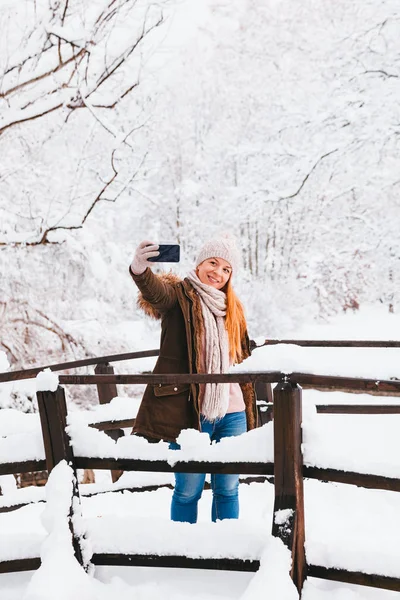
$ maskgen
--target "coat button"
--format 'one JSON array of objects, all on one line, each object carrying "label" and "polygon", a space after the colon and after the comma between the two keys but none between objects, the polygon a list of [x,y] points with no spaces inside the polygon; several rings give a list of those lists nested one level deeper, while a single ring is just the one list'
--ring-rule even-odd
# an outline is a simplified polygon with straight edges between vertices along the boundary
[{"label": "coat button", "polygon": [[179,389],[176,387],[174,387],[174,391],[177,391]]}]

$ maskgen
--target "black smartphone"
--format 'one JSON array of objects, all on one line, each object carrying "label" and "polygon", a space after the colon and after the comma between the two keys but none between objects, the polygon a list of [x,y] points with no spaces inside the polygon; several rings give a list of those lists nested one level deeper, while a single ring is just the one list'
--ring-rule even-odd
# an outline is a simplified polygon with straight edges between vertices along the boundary
[{"label": "black smartphone", "polygon": [[180,262],[180,246],[178,245],[160,244],[158,250],[160,254],[158,256],[147,259],[152,262]]}]

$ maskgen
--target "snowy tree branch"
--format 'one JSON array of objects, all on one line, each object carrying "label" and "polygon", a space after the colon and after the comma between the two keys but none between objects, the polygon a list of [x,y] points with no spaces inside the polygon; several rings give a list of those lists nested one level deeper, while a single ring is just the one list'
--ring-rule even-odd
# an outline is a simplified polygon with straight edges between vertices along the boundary
[{"label": "snowy tree branch", "polygon": [[305,185],[311,175],[315,170],[317,167],[324,159],[338,151],[337,147],[336,149],[328,152],[321,156],[316,162],[311,169],[306,175],[303,179],[300,185],[296,191],[292,194],[285,196],[280,197],[279,200],[285,200],[292,199],[297,196],[298,196],[301,191]]},{"label": "snowy tree branch", "polygon": [[84,47],[78,53],[72,56],[64,62],[60,62],[56,67],[48,71],[30,79],[21,83],[20,83],[4,92],[0,92],[0,98],[6,98],[11,95],[22,90],[26,87],[37,83],[42,80],[53,76],[62,69],[69,65],[72,62],[83,56],[87,51]]}]

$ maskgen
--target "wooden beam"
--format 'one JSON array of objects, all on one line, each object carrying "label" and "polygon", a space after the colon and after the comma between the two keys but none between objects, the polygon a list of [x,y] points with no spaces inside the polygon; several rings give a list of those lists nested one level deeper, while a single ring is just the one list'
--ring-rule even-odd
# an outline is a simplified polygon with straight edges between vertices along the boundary
[{"label": "wooden beam", "polygon": [[147,357],[158,356],[160,351],[157,349],[155,350],[151,350],[104,356],[60,363],[48,365],[15,371],[11,371],[0,373],[0,383],[4,382],[28,379],[36,377],[38,373],[47,368],[48,368],[52,371],[66,370],[86,366],[95,365],[102,362],[102,363],[115,362]]},{"label": "wooden beam", "polygon": [[92,557],[92,562],[96,565],[119,566],[142,566],[155,567],[178,568],[205,569],[233,571],[255,572],[259,569],[260,563],[258,560],[246,560],[227,558],[191,558],[186,556],[176,555],[161,556],[157,555],[123,554],[105,553],[95,553]]},{"label": "wooden beam", "polygon": [[19,462],[7,463],[0,463],[0,475],[23,473],[38,471],[42,471],[46,469],[46,462],[43,458],[43,460],[32,460]]},{"label": "wooden beam", "polygon": [[[48,368],[53,371],[57,371],[70,369],[93,365],[101,363],[115,362],[159,355],[159,349],[145,351],[124,353],[91,358],[48,365],[15,371],[9,371],[4,373],[0,373],[0,383],[10,381],[33,378],[41,371]],[[249,341],[253,350],[266,345],[290,344],[307,347],[342,347],[365,348],[396,348],[400,347],[400,341],[354,340],[316,340],[266,339],[262,345],[256,345],[253,340]]]},{"label": "wooden beam", "polygon": [[179,383],[230,383],[234,382],[247,383],[287,381],[294,384],[298,383],[304,388],[320,389],[326,391],[336,391],[341,390],[379,395],[400,395],[400,380],[384,380],[329,376],[298,373],[287,374],[280,372],[253,372],[251,373],[209,374],[148,374],[126,375],[63,375],[59,377],[60,384],[82,385],[104,383],[129,384],[150,384],[154,385],[158,383],[164,384]]},{"label": "wooden beam", "polygon": [[383,397],[400,397],[400,389],[396,388],[397,389],[388,388],[390,389],[385,389],[385,385],[380,384],[379,388],[374,389],[374,388],[367,389],[366,390],[364,386],[359,389],[355,389],[354,386],[350,387],[346,385],[338,385],[335,387],[328,383],[328,384],[323,383],[319,385],[303,383],[301,387],[306,390],[310,389],[326,393],[333,392],[340,392],[350,394],[367,394],[372,396]]},{"label": "wooden beam", "polygon": [[[69,524],[75,556],[80,564],[84,564],[80,538],[75,532],[73,522],[74,512],[80,504],[75,461],[70,440],[66,432],[67,416],[67,410],[64,389],[59,385],[56,391],[41,391],[37,392],[37,398],[46,457],[46,463],[49,474],[54,467],[60,462],[65,460],[73,470],[73,486],[69,519]],[[77,503],[72,501],[76,499]]]},{"label": "wooden beam", "polygon": [[[129,492],[138,493],[151,491],[155,491],[162,488],[174,489],[173,484],[167,483],[162,484],[146,485],[139,487],[124,487],[116,489],[103,490],[99,490],[83,494],[82,495],[86,498],[101,495],[99,494]],[[238,483],[247,485],[251,483],[265,483],[266,481],[273,484],[273,477],[261,476],[241,476]],[[0,513],[11,512],[28,505],[43,502],[46,500],[32,500],[34,501],[0,507]],[[211,489],[209,483],[205,481],[205,489]]]},{"label": "wooden beam", "polygon": [[380,575],[349,571],[342,569],[337,569],[314,565],[308,565],[308,575],[312,577],[342,582],[351,584],[360,585],[395,591],[400,591],[400,578],[391,577]]},{"label": "wooden beam", "polygon": [[316,389],[322,391],[342,391],[350,393],[366,393],[374,395],[400,395],[400,380],[385,380],[347,377],[325,376],[311,374],[297,373],[291,373],[286,377],[289,381],[297,383],[304,389]]},{"label": "wooden beam", "polygon": [[258,347],[281,344],[290,344],[305,347],[336,347],[341,348],[345,347],[358,348],[400,348],[400,341],[390,340],[310,340],[288,339],[266,339],[262,345],[255,346]]},{"label": "wooden beam", "polygon": [[[98,383],[97,388],[98,396],[100,404],[106,404],[110,403],[112,399],[118,396],[117,387],[115,383]],[[109,374],[114,375],[114,368],[108,363],[98,363],[95,368],[95,374]],[[111,428],[104,430],[106,434],[115,441],[124,436],[124,432],[119,428]],[[112,482],[115,483],[121,476],[123,472],[122,470],[112,470],[111,472]]]},{"label": "wooden beam", "polygon": [[117,430],[123,428],[129,428],[133,427],[136,421],[135,417],[130,419],[116,420],[98,422],[89,424],[90,427],[95,428],[101,431]]},{"label": "wooden beam", "polygon": [[269,403],[270,402],[263,402],[257,401],[258,426],[260,427],[269,422],[273,420],[273,402]]},{"label": "wooden beam", "polygon": [[313,479],[317,479],[323,481],[329,481],[349,484],[370,489],[377,489],[400,492],[400,479],[386,477],[384,476],[369,474],[363,474],[352,472],[348,472],[334,469],[330,469],[308,466],[303,466],[303,477]]},{"label": "wooden beam", "polygon": [[26,571],[35,570],[39,568],[42,560],[38,557],[34,558],[17,559],[8,561],[0,561],[0,573],[6,573]]},{"label": "wooden beam", "polygon": [[65,430],[67,411],[64,390],[59,385],[55,392],[47,391],[41,391],[37,392],[38,407],[39,411],[44,445],[46,458],[46,466],[49,473],[60,461],[65,460],[69,463],[73,463],[73,451],[68,437]]},{"label": "wooden beam", "polygon": [[149,384],[153,385],[157,384],[186,383],[232,383],[237,382],[241,383],[272,382],[277,382],[287,376],[280,372],[253,372],[251,373],[203,374],[147,374],[91,375],[63,375],[59,376],[59,383],[65,385],[82,385],[103,383],[128,384]]},{"label": "wooden beam", "polygon": [[[294,432],[295,427],[299,425],[293,418],[293,408],[292,387],[290,383],[278,385],[274,390],[274,395],[276,412],[274,422],[274,472],[275,494],[272,534],[281,539],[289,549],[293,552],[294,536],[294,521],[297,502],[297,493],[294,472],[294,462],[297,457],[297,450]],[[276,513],[282,510],[291,512],[288,519],[280,525],[276,518]]]},{"label": "wooden beam", "polygon": [[289,382],[281,382],[274,389],[274,472],[275,496],[272,535],[279,537],[291,552],[292,558],[291,576],[300,594],[307,573],[305,551],[304,545],[305,538],[303,486],[303,478],[302,474],[303,462],[301,448],[302,437],[301,433],[302,415],[301,387]]},{"label": "wooden beam", "polygon": [[[115,382],[106,383],[99,382],[97,385],[98,396],[99,400],[99,404],[108,404],[114,398],[118,396],[117,386]],[[95,368],[95,374],[106,375],[114,375],[114,368],[110,364],[106,363],[98,363]]]},{"label": "wooden beam", "polygon": [[317,413],[328,414],[400,414],[400,405],[370,405],[366,404],[362,405],[353,405],[349,404],[347,405],[341,404],[333,405],[316,405]]},{"label": "wooden beam", "polygon": [[31,504],[36,504],[45,502],[46,501],[41,499],[39,500],[33,500],[30,502],[26,502],[17,504],[13,504],[6,506],[0,506],[0,513],[5,513],[12,512],[18,509]]},{"label": "wooden beam", "polygon": [[[272,383],[284,380],[299,384],[304,388],[310,388],[315,389],[367,393],[377,395],[400,395],[400,379],[386,380],[325,376],[300,373],[286,374],[278,371],[272,372],[264,372],[217,374],[147,374],[125,375],[62,375],[58,378],[61,384],[77,385],[98,384],[154,384],[159,383],[163,384],[176,383],[230,383],[234,382],[245,383]],[[10,373],[6,373],[10,378],[3,381],[14,380]]]},{"label": "wooden beam", "polygon": [[173,467],[165,460],[150,460],[102,458],[84,457],[77,456],[75,459],[76,468],[81,469],[89,468],[98,469],[121,469],[125,471],[174,472],[201,473],[242,474],[263,475],[274,475],[274,467],[273,463],[256,462],[217,462],[212,463],[200,461],[176,462]]}]

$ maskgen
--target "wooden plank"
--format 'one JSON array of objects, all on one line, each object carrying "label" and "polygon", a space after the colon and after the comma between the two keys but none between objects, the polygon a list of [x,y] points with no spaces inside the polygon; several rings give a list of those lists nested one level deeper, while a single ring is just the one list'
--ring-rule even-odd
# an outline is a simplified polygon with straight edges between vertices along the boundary
[{"label": "wooden plank", "polygon": [[[280,538],[289,549],[292,555],[291,576],[300,594],[306,575],[305,536],[303,487],[301,440],[302,407],[301,390],[295,383],[283,382],[274,387],[274,475],[275,491],[274,514],[272,530],[273,535]],[[287,518],[282,521],[280,511],[288,511]]]},{"label": "wooden plank", "polygon": [[136,421],[135,417],[130,419],[117,420],[97,422],[89,424],[90,427],[95,428],[101,431],[106,431],[119,429],[124,428],[129,428],[133,427]]},{"label": "wooden plank", "polygon": [[[139,487],[124,487],[112,490],[100,490],[82,494],[85,498],[107,493],[117,493],[126,491],[129,492],[138,493],[150,491],[155,491],[162,488],[174,489],[174,485],[169,483],[165,483],[163,484],[146,485]],[[243,485],[247,485],[251,483],[265,483],[267,480],[269,483],[273,483],[273,476],[240,476],[239,483]],[[209,482],[205,482],[205,489],[211,489]]]},{"label": "wooden plank", "polygon": [[267,402],[257,401],[258,424],[258,428],[262,426],[273,420],[273,403]]},{"label": "wooden plank", "polygon": [[316,405],[317,413],[330,414],[400,414],[400,405],[369,405],[365,404],[361,405],[350,405],[339,404],[335,405]]},{"label": "wooden plank", "polygon": [[101,495],[102,494],[111,493],[115,494],[124,492],[139,493],[143,492],[156,491],[161,488],[174,489],[173,484],[166,483],[162,484],[147,485],[140,487],[124,487],[119,489],[113,490],[105,490],[95,491],[83,494],[81,495],[85,498]]},{"label": "wooden plank", "polygon": [[341,348],[345,347],[358,348],[400,348],[400,341],[392,340],[316,340],[280,339],[266,339],[264,343],[254,347],[258,347],[281,344],[291,344],[304,347],[336,347]]},{"label": "wooden plank", "polygon": [[[114,398],[118,396],[117,386],[115,382],[108,382],[102,383],[98,382],[97,385],[98,396],[99,400],[99,404],[108,404]],[[98,363],[95,368],[95,374],[107,375],[106,374],[114,375],[114,368],[110,364],[106,363]]]},{"label": "wooden plank", "polygon": [[308,575],[312,577],[342,582],[351,584],[360,585],[395,591],[400,591],[400,578],[391,577],[375,574],[369,574],[325,567],[316,565],[308,565]]},{"label": "wooden plank", "polygon": [[255,572],[259,569],[260,563],[258,560],[246,560],[227,558],[193,558],[177,555],[171,555],[165,556],[155,555],[99,553],[95,553],[92,557],[92,562],[96,565],[119,566],[142,566],[155,567],[178,568],[205,569],[233,571]]},{"label": "wooden plank", "polygon": [[303,388],[316,389],[322,391],[337,391],[365,393],[376,395],[400,395],[400,380],[384,380],[346,377],[326,376],[298,373],[291,373],[286,377],[289,381],[298,383]]},{"label": "wooden plank", "polygon": [[173,467],[165,460],[148,460],[103,458],[83,457],[75,457],[75,463],[77,468],[82,469],[88,468],[97,469],[121,469],[125,471],[174,472],[203,473],[239,474],[270,475],[274,475],[274,467],[273,463],[263,462],[240,462],[230,463],[218,462],[212,463],[199,461],[177,462]]},{"label": "wooden plank", "polygon": [[317,479],[323,481],[329,481],[349,484],[370,489],[377,489],[400,492],[400,479],[386,477],[384,476],[369,474],[362,474],[354,472],[348,472],[339,470],[322,468],[309,466],[303,466],[303,477],[313,479]]},{"label": "wooden plank", "polygon": [[116,375],[60,375],[59,380],[60,384],[71,385],[82,385],[102,383],[131,384],[149,384],[153,385],[157,384],[186,383],[205,383],[209,382],[218,383],[229,383],[238,382],[243,383],[270,382],[270,383],[279,381],[287,376],[280,372],[254,372],[250,373],[210,374],[128,374],[124,375],[120,374]]},{"label": "wooden plank", "polygon": [[46,469],[46,460],[30,460],[28,461],[17,462],[9,463],[0,463],[0,475],[13,474],[24,473],[36,471],[41,471]]},{"label": "wooden plank", "polygon": [[304,388],[319,389],[325,391],[341,391],[366,393],[376,395],[400,395],[400,380],[384,380],[326,376],[298,373],[287,374],[279,372],[266,372],[219,374],[149,374],[127,375],[62,375],[58,378],[61,384],[81,385],[103,383],[130,384],[150,384],[154,385],[158,383],[164,384],[177,383],[230,383],[234,382],[247,383],[288,381],[294,384],[297,383]]},{"label": "wooden plank", "polygon": [[[139,487],[124,487],[116,489],[100,490],[82,494],[86,498],[108,493],[121,493],[127,491],[127,492],[138,493],[152,491],[156,491],[161,488],[174,489],[174,485],[169,483],[165,483],[163,484],[146,485]],[[264,483],[267,481],[273,484],[273,477],[261,476],[241,476],[238,483],[248,485],[251,483]],[[28,505],[43,502],[46,500],[32,500],[34,501],[0,507],[0,513],[13,511]],[[207,481],[205,484],[205,489],[211,489]]]},{"label": "wooden plank", "polygon": [[[80,564],[84,564],[82,551],[79,536],[75,533],[73,523],[73,518],[76,505],[80,506],[80,502],[75,462],[71,444],[66,431],[67,410],[64,389],[59,385],[56,391],[43,391],[37,392],[37,398],[46,457],[46,463],[49,474],[54,467],[60,462],[65,460],[73,470],[73,486],[69,518],[69,524],[75,556]],[[75,498],[78,502],[72,502]]]},{"label": "wooden plank", "polygon": [[397,388],[395,389],[390,388],[386,389],[384,384],[381,384],[379,388],[375,389],[372,388],[367,390],[363,386],[359,389],[355,389],[354,387],[349,387],[345,385],[337,385],[336,387],[329,384],[321,384],[321,385],[302,383],[302,389],[310,389],[326,393],[333,392],[342,392],[348,394],[363,394],[367,393],[368,395],[380,397],[400,397],[400,389]]},{"label": "wooden plank", "polygon": [[36,558],[31,558],[19,559],[7,561],[0,561],[0,573],[6,573],[26,571],[35,570],[39,568],[42,560],[38,557]]},{"label": "wooden plank", "polygon": [[273,401],[273,395],[271,383],[269,383],[265,382],[260,381],[256,382],[255,387],[256,397],[258,401],[262,401],[270,403],[274,402]]},{"label": "wooden plank", "polygon": [[15,371],[11,371],[0,373],[0,383],[9,381],[13,381],[32,378],[36,377],[38,373],[47,368],[53,371],[57,371],[71,369],[86,366],[95,365],[101,362],[114,362],[154,356],[159,356],[159,349],[151,350],[112,355],[105,356],[53,364]]},{"label": "wooden plank", "polygon": [[20,508],[22,508],[31,504],[36,504],[45,502],[45,500],[32,500],[34,501],[22,503],[9,505],[7,506],[0,506],[0,513],[5,513],[12,512],[19,509]]},{"label": "wooden plank", "polygon": [[[98,396],[100,404],[106,404],[110,403],[112,399],[118,396],[117,387],[115,383],[98,383],[97,388]],[[95,368],[95,374],[109,374],[114,375],[114,368],[108,363],[98,363]],[[108,430],[104,430],[108,436],[112,438],[115,441],[124,436],[124,432],[118,428],[109,428]],[[111,470],[112,483],[116,482],[122,475],[123,471],[119,470]]]},{"label": "wooden plank", "polygon": [[[145,351],[125,353],[85,359],[41,366],[33,368],[15,371],[0,373],[0,383],[10,381],[32,378],[36,377],[39,372],[49,367],[53,371],[57,371],[70,369],[97,364],[101,362],[115,362],[159,355],[159,349]],[[367,340],[363,341],[357,340],[311,340],[271,339],[265,341],[261,346],[256,344],[252,339],[250,342],[252,350],[266,345],[287,344],[310,347],[354,347],[363,348],[396,348],[400,347],[400,341],[385,341]]]},{"label": "wooden plank", "polygon": [[46,391],[37,392],[37,398],[46,458],[46,465],[49,473],[60,461],[65,460],[69,463],[73,462],[73,455],[72,448],[65,430],[67,412],[64,391],[62,387],[58,386],[56,392]]}]

